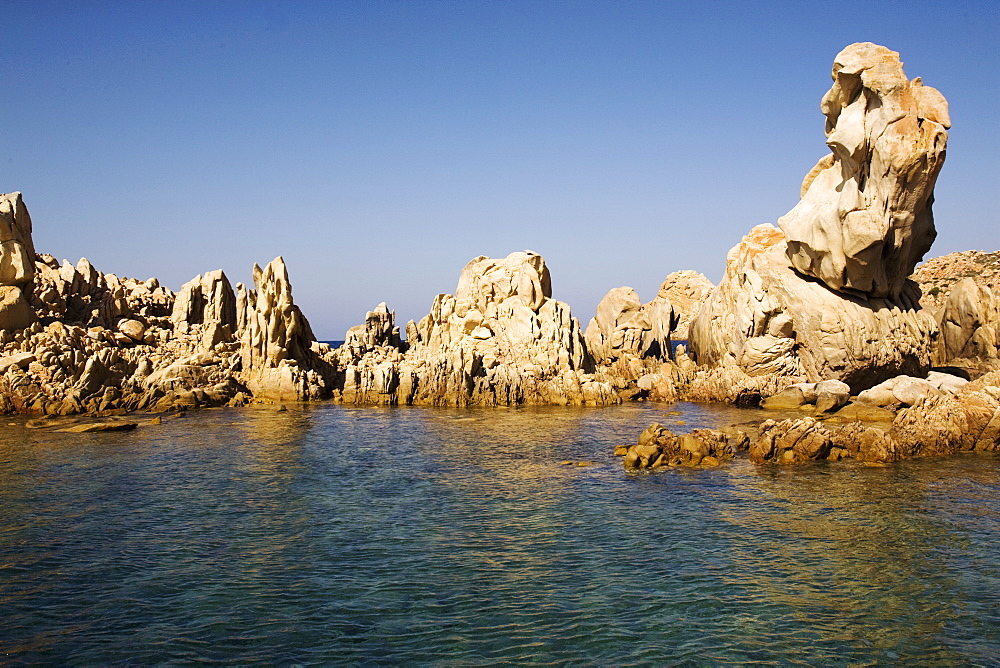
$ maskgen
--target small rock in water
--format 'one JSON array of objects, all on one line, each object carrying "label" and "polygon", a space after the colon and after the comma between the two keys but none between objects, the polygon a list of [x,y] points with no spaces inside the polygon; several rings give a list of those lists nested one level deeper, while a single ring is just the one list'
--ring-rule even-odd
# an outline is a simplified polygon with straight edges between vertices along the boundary
[{"label": "small rock in water", "polygon": [[135,429],[139,424],[134,422],[114,421],[109,421],[105,422],[98,422],[81,424],[57,430],[61,432],[82,433],[87,433],[111,431],[127,431]]}]

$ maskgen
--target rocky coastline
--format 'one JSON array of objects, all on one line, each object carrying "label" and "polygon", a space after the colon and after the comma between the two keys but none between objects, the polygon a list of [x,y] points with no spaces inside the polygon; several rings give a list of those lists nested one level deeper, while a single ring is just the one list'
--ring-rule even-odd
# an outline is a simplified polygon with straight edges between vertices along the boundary
[{"label": "rocky coastline", "polygon": [[554,298],[549,270],[541,256],[528,250],[499,258],[475,257],[461,270],[454,293],[434,296],[427,316],[399,327],[385,302],[373,308],[336,349],[317,341],[306,317],[294,303],[288,269],[281,257],[253,270],[253,286],[232,285],[221,269],[200,274],[174,292],[154,278],[140,280],[102,273],[83,258],[75,264],[35,252],[30,217],[20,192],[0,196],[0,412],[47,416],[93,416],[112,429],[124,429],[121,416],[141,412],[158,414],[207,407],[322,400],[361,405],[516,406],[523,405],[605,405],[634,400],[717,401],[802,412],[802,417],[678,435],[655,423],[631,446],[618,447],[628,469],[716,465],[743,450],[758,464],[850,459],[880,464],[911,456],[1000,449],[1000,294],[996,293],[997,254],[970,251],[920,263],[934,241],[933,187],[944,161],[950,118],[942,93],[904,75],[898,53],[863,42],[846,47],[834,60],[832,87],[821,102],[829,153],[804,177],[800,202],[775,225],[757,225],[730,251],[720,285],[690,270],[669,273],[655,298],[645,304],[630,286],[609,290],[584,329],[567,304]]}]

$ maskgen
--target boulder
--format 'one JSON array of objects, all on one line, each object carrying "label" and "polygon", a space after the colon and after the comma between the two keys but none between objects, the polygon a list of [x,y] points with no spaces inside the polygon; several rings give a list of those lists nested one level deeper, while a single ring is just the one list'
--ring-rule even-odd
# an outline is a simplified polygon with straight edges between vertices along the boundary
[{"label": "boulder", "polygon": [[1000,351],[1000,300],[991,288],[979,284],[970,276],[956,282],[946,300],[939,316],[940,335],[934,353],[934,363],[942,365],[961,360],[989,360],[997,358]]},{"label": "boulder", "polygon": [[188,325],[214,323],[235,329],[237,325],[237,305],[234,290],[224,272],[220,269],[197,276],[190,281],[184,284],[176,296],[170,318],[175,324],[184,323]]},{"label": "boulder", "polygon": [[836,411],[843,407],[849,402],[851,395],[850,388],[846,383],[836,380],[827,380],[816,383],[816,411],[822,413]]},{"label": "boulder", "polygon": [[4,373],[9,369],[15,367],[24,369],[28,367],[31,363],[36,361],[36,357],[34,353],[26,352],[20,352],[0,357],[0,374]]},{"label": "boulder", "polygon": [[670,353],[670,334],[676,321],[671,303],[665,296],[659,295],[647,304],[642,304],[636,291],[629,287],[619,287],[608,292],[598,305],[596,314],[591,320],[584,334],[587,349],[597,363],[607,364],[624,356],[649,357],[668,360]]},{"label": "boulder", "polygon": [[654,423],[641,433],[635,445],[616,448],[616,454],[624,454],[624,468],[629,469],[657,469],[665,466],[710,467],[718,466],[723,460],[732,458],[736,449],[746,449],[745,437],[741,434],[721,430],[705,429],[696,429],[689,433],[677,436],[661,424]]},{"label": "boulder", "polygon": [[24,203],[20,192],[0,195],[0,286],[14,286],[29,290],[34,276],[35,264],[35,253],[32,237],[32,222]]},{"label": "boulder", "polygon": [[670,274],[665,278],[659,289],[658,297],[663,298],[671,304],[674,310],[675,322],[673,330],[676,338],[686,340],[690,326],[692,320],[700,308],[702,303],[709,295],[715,286],[709,279],[702,274],[691,270],[681,270]]},{"label": "boulder", "polygon": [[119,321],[117,327],[118,331],[126,336],[133,341],[138,342],[143,341],[147,331],[147,325],[140,320],[127,318]]},{"label": "boulder", "polygon": [[796,383],[781,391],[764,399],[761,403],[762,408],[773,410],[779,410],[796,409],[802,406],[815,403],[817,398],[816,389],[816,383]]},{"label": "boulder", "polygon": [[35,315],[28,300],[25,296],[21,287],[12,286],[0,286],[0,330],[23,330],[32,324],[35,320]]}]

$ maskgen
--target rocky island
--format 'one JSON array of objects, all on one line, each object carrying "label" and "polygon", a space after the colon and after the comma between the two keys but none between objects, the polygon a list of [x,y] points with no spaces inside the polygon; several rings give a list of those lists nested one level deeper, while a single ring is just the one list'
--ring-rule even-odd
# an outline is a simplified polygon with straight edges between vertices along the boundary
[{"label": "rocky island", "polygon": [[730,252],[719,286],[691,270],[669,273],[655,298],[645,304],[630,286],[609,290],[584,329],[567,304],[554,298],[550,272],[542,256],[527,250],[501,258],[475,257],[461,270],[454,293],[434,296],[427,316],[399,327],[385,302],[374,307],[336,349],[318,341],[295,301],[283,258],[253,268],[253,286],[233,285],[221,270],[208,271],[173,292],[154,278],[140,280],[102,273],[84,258],[75,264],[35,252],[30,215],[19,192],[0,196],[0,411],[44,415],[117,415],[137,411],[163,412],[202,407],[326,400],[349,404],[478,406],[603,405],[640,399],[716,401],[803,412],[803,417],[767,421],[751,429],[698,430],[678,437],[659,424],[646,429],[635,446],[619,448],[628,468],[716,464],[743,449],[759,463],[851,458],[871,462],[973,449],[995,450],[1000,442],[1000,306],[993,254],[968,253],[919,265],[936,236],[932,211],[934,184],[943,163],[950,124],[947,101],[937,90],[905,76],[897,53],[869,42],[849,46],[834,58],[832,87],[821,102],[828,153],[805,175],[799,203],[776,225],[755,226]]}]

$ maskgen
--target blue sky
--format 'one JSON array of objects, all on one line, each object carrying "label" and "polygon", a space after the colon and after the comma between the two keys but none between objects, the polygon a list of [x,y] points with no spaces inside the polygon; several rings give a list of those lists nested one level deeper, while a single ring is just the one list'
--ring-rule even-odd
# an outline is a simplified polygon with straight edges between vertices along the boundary
[{"label": "blue sky", "polygon": [[546,257],[555,291],[585,326],[600,298],[611,288],[630,284],[648,301],[669,272],[690,267],[719,280],[727,252],[753,224],[774,222],[796,204],[801,178],[826,151],[819,105],[835,54],[850,42],[874,41],[900,52],[908,75],[940,89],[949,100],[954,125],[934,204],[939,235],[931,256],[958,250],[1000,248],[997,196],[1000,185],[1000,3],[990,2],[320,2],[2,2],[6,35],[0,53],[7,93],[0,111],[4,153],[0,158],[0,191],[22,190],[34,222],[36,249],[74,262],[84,255],[103,271],[141,278],[156,276],[174,289],[198,273],[222,267],[233,281],[249,281],[251,264],[285,256],[296,299],[321,339],[337,339],[381,300],[396,310],[400,326],[427,313],[434,295],[454,290],[461,269],[472,257],[531,249]]}]

